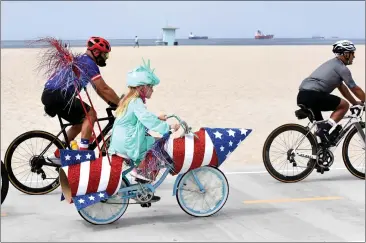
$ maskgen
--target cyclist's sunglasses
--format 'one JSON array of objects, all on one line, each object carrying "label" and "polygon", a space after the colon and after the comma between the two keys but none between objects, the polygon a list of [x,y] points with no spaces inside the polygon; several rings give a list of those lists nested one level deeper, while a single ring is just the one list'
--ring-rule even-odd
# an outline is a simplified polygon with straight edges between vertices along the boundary
[{"label": "cyclist's sunglasses", "polygon": [[109,53],[101,53],[101,55],[106,61],[109,57]]}]

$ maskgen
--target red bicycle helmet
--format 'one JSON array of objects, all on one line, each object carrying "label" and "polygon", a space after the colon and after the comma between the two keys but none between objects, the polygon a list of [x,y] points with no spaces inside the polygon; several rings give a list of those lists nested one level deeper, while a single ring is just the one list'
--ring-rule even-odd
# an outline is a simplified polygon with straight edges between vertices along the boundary
[{"label": "red bicycle helmet", "polygon": [[91,51],[95,50],[96,49],[100,51],[105,53],[109,53],[111,51],[111,47],[108,41],[101,37],[90,37],[87,43],[87,49]]}]

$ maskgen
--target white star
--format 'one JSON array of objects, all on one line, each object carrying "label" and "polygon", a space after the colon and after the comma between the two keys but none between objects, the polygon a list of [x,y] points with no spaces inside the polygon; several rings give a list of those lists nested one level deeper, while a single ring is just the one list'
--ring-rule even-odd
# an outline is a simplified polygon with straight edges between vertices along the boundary
[{"label": "white star", "polygon": [[229,143],[230,148],[233,144],[233,142],[231,140]]},{"label": "white star", "polygon": [[99,197],[101,198],[105,196],[104,195],[103,193],[99,193]]},{"label": "white star", "polygon": [[220,148],[221,151],[224,151],[224,147],[222,145]]},{"label": "white star", "polygon": [[82,204],[86,201],[82,199],[82,198],[77,201],[81,204]]},{"label": "white star", "polygon": [[233,136],[234,138],[235,134],[235,130],[234,132],[231,128],[229,131],[228,129],[229,136]]},{"label": "white star", "polygon": [[79,154],[77,154],[76,157],[77,160],[80,160],[81,159],[81,155]]},{"label": "white star", "polygon": [[89,200],[93,201],[95,198],[95,197],[91,195],[89,198]]},{"label": "white star", "polygon": [[66,160],[70,160],[71,156],[70,155],[66,155],[65,158]]},{"label": "white star", "polygon": [[86,156],[87,159],[90,159],[91,158],[91,154],[89,152]]},{"label": "white star", "polygon": [[216,138],[220,138],[221,139],[222,134],[218,131],[217,131],[214,133],[215,137]]},{"label": "white star", "polygon": [[247,135],[245,134],[249,131],[246,129],[240,129],[241,133],[242,134]]}]

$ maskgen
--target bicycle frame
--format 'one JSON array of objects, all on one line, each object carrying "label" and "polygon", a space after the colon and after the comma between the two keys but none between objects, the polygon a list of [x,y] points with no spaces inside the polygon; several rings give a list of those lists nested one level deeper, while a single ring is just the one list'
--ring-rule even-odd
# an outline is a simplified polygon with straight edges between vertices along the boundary
[{"label": "bicycle frame", "polygon": [[[108,107],[106,109],[107,117],[105,117],[97,119],[97,121],[109,121],[102,131],[97,137],[97,138],[93,140],[89,147],[90,150],[94,150],[97,146],[102,140],[102,136],[105,136],[112,128],[115,118],[112,112],[116,108]],[[66,131],[66,128],[70,126],[81,124],[82,123],[63,123],[62,118],[58,115],[57,115],[60,124],[61,130],[56,136],[55,134],[56,140],[61,135],[61,132],[63,134],[67,148],[71,149],[70,145],[70,141],[68,139]],[[54,142],[55,140],[52,140],[49,145],[46,146],[46,147],[39,156],[43,156],[49,148]],[[44,164],[49,166],[56,167],[60,167],[60,165],[52,163],[45,161]]]},{"label": "bicycle frame", "polygon": [[[132,161],[132,166],[128,169],[123,172],[122,173],[122,177],[127,183],[127,187],[123,188],[117,192],[122,193],[122,199],[133,198],[135,198],[137,194],[145,189],[147,189],[153,193],[155,192],[158,187],[162,184],[170,172],[170,167],[168,166],[163,166],[159,169],[166,168],[162,176],[156,183],[152,184],[151,183],[143,184],[138,183],[134,184],[130,184],[128,179],[127,178],[127,174],[131,172],[135,167],[135,165]],[[181,135],[192,133],[190,128],[185,121],[183,121],[178,117],[174,115],[172,115],[167,117],[167,119],[170,118],[176,118],[179,122],[184,131]],[[205,192],[205,190],[203,186],[200,182],[193,169],[192,171],[194,180],[197,184],[199,188],[201,193]],[[173,188],[173,196],[177,195],[176,194],[176,191],[177,185],[181,178],[184,174],[179,174],[175,180]]]},{"label": "bicycle frame", "polygon": [[[136,198],[137,193],[141,192],[145,189],[147,189],[153,193],[155,193],[156,189],[163,183],[170,172],[169,167],[163,167],[167,169],[165,170],[161,178],[154,184],[149,183],[147,184],[142,184],[138,183],[134,184],[130,184],[130,183],[127,177],[127,174],[131,172],[135,167],[134,165],[122,173],[122,177],[127,183],[127,187],[121,189],[117,192],[122,194],[121,198],[124,199],[132,198]],[[194,180],[198,186],[200,191],[204,194],[205,190],[203,186],[196,175],[195,171],[193,170],[189,172],[193,173],[193,176]],[[172,195],[175,196],[178,183],[184,174],[179,174],[175,180],[175,181],[173,185],[173,191]]]},{"label": "bicycle frame", "polygon": [[[363,141],[365,141],[365,133],[362,128],[361,124],[362,120],[363,110],[361,110],[359,115],[353,114],[344,116],[342,119],[343,120],[349,119],[348,120],[344,126],[341,133],[336,138],[337,142],[335,146],[332,147],[336,148],[340,144],[342,140],[345,136],[351,129],[352,127],[356,127],[357,131],[358,129],[358,134],[359,134]],[[313,159],[317,159],[317,155],[311,155],[300,153],[296,151],[297,149],[308,134],[314,127],[316,127],[314,126],[324,121],[310,121],[307,126],[308,130],[309,130],[307,134],[303,137],[299,143],[299,145],[291,152],[294,154],[298,156]]]}]

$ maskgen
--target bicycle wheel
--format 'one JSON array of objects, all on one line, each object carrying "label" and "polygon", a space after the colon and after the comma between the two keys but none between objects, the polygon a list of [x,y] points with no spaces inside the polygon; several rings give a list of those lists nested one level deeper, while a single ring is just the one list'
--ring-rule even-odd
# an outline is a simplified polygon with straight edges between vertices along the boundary
[{"label": "bicycle wheel", "polygon": [[[116,221],[124,214],[127,209],[129,202],[129,198],[122,199],[122,194],[118,193],[109,198],[105,201],[94,204],[83,209],[79,211],[80,216],[85,220],[90,223],[96,225],[101,225],[110,224]],[[120,188],[127,187],[128,184],[124,178],[122,178]]]},{"label": "bicycle wheel", "polygon": [[[290,156],[292,151],[296,148],[296,151],[303,153],[303,150],[307,150],[306,154],[311,155],[315,155],[317,152],[317,142],[315,136],[304,127],[297,124],[286,124],[273,130],[264,143],[262,154],[265,167],[271,176],[277,180],[288,183],[292,183],[300,181],[306,178],[313,170],[316,165],[316,160],[298,156],[294,157]],[[278,149],[275,145],[274,141],[281,136],[283,132],[298,133],[295,139],[293,134],[291,138],[279,139],[278,146],[284,149],[283,153],[275,151]],[[285,176],[274,168],[275,162],[282,157],[282,165],[280,168],[287,172]],[[290,140],[295,141],[295,145],[289,146],[287,144]],[[276,158],[272,161],[270,158],[271,152],[275,154]],[[292,168],[292,173],[289,175],[289,164]],[[300,173],[296,174],[295,175],[295,170]],[[302,167],[304,170],[299,172]],[[289,159],[292,159],[291,163]]]},{"label": "bicycle wheel", "polygon": [[[6,152],[4,162],[12,185],[19,190],[27,194],[34,195],[46,194],[56,189],[60,185],[59,180],[58,169],[60,166],[55,164],[55,167],[43,165],[48,156],[52,155],[56,148],[63,149],[64,145],[57,137],[47,132],[35,130],[36,131],[30,131],[20,135],[11,143]],[[39,152],[33,150],[33,141],[35,141],[35,150],[40,146]],[[19,168],[23,170],[18,174],[15,172]],[[41,157],[40,154],[47,148],[46,152]],[[42,184],[39,188],[38,186],[39,178]],[[21,152],[25,152],[27,155],[21,155]],[[19,179],[17,175],[23,175]],[[48,164],[53,162],[47,160]],[[53,177],[48,177],[50,173]],[[36,185],[33,184],[36,179]],[[37,141],[42,140],[42,143]]]},{"label": "bicycle wheel", "polygon": [[[356,135],[359,131],[354,126],[347,135],[344,141],[342,149],[342,155],[344,163],[349,172],[355,176],[361,179],[365,179],[365,141],[363,141],[360,137]],[[358,140],[354,146],[358,147],[358,151],[360,151],[355,155],[350,155],[350,148],[349,150],[350,144],[352,139],[357,140]],[[356,161],[359,161],[357,165],[355,167],[352,162],[351,164],[350,158],[352,158],[357,157]],[[361,128],[365,128],[364,122]],[[351,150],[354,151],[356,150]]]},{"label": "bicycle wheel", "polygon": [[1,204],[3,203],[7,195],[9,187],[9,180],[7,172],[5,166],[5,165],[2,160],[1,163]]},{"label": "bicycle wheel", "polygon": [[228,182],[224,174],[217,168],[209,166],[205,166],[194,170],[195,174],[205,190],[205,192],[200,192],[197,184],[194,179],[192,171],[185,173],[179,181],[176,191],[176,198],[179,205],[183,211],[192,216],[199,217],[207,217],[219,212],[226,202],[229,194],[229,187]]}]

